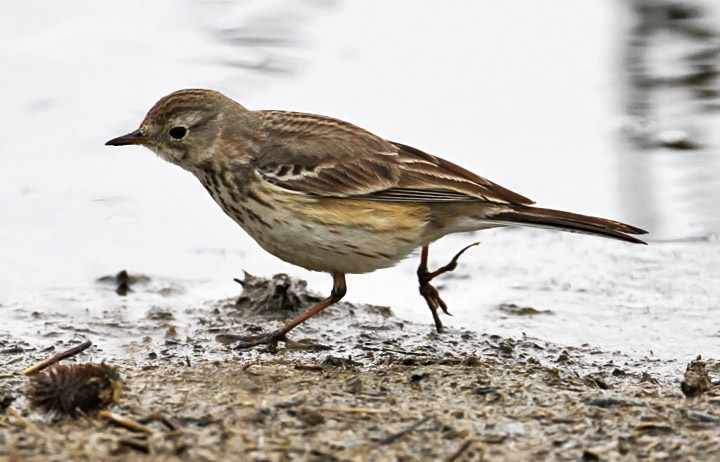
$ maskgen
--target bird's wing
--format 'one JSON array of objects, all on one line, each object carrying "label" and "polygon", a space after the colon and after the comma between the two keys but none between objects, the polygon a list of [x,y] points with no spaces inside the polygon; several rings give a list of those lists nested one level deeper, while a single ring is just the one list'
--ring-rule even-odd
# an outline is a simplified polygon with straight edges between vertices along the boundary
[{"label": "bird's wing", "polygon": [[433,202],[483,201],[508,204],[532,204],[531,200],[498,185],[452,163],[405,145],[390,142],[351,124],[335,119],[309,114],[275,111],[260,111],[264,121],[264,139],[259,153],[254,162],[255,169],[266,181],[295,192],[323,197],[354,198],[378,201]]}]

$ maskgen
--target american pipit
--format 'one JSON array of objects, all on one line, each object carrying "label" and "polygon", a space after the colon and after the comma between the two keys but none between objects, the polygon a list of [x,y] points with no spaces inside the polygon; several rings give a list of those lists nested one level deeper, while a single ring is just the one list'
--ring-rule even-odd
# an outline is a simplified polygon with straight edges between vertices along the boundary
[{"label": "american pipit", "polygon": [[331,273],[335,284],[329,297],[269,335],[249,338],[241,347],[287,340],[287,332],[339,300],[346,294],[345,273],[365,273],[395,265],[418,247],[422,248],[418,274],[420,290],[432,313],[437,331],[443,329],[437,309],[448,310],[430,280],[443,273],[454,269],[461,250],[449,264],[431,273],[427,268],[428,244],[448,234],[511,225],[541,227],[603,236],[633,243],[645,243],[629,234],[646,234],[644,230],[616,221],[530,206],[534,202],[446,160],[399,143],[391,142],[347,122],[319,115],[280,111],[250,111],[220,93],[211,90],[193,89],[174,92],[156,103],[137,130],[105,143],[109,145],[144,145],[164,159],[193,173],[225,212],[268,252],[287,262],[311,270]]}]

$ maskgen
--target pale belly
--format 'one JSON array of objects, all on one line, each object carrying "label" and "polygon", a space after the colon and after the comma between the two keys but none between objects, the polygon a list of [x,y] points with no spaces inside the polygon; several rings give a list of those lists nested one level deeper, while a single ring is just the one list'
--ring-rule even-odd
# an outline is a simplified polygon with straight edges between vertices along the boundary
[{"label": "pale belly", "polygon": [[278,191],[273,185],[261,195],[249,194],[239,207],[224,194],[211,194],[224,211],[234,220],[266,251],[287,262],[314,271],[353,273],[364,273],[395,265],[419,246],[424,245],[423,238],[427,224],[427,209],[422,206],[412,206],[357,200],[318,198]]},{"label": "pale belly", "polygon": [[336,271],[347,273],[364,273],[392,266],[407,256],[421,244],[425,223],[423,218],[402,216],[402,209],[372,202],[343,200],[312,199],[313,203],[296,203],[260,217],[269,227],[249,215],[242,226],[265,250],[283,260],[310,270],[331,272]]}]

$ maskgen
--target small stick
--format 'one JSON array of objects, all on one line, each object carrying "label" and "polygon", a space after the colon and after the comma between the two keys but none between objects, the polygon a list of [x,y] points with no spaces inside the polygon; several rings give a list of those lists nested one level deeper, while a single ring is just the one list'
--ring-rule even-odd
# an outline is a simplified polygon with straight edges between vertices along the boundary
[{"label": "small stick", "polygon": [[301,370],[315,372],[323,372],[324,368],[321,366],[317,364],[295,364],[294,368],[297,370]]},{"label": "small stick", "polygon": [[147,442],[136,439],[129,438],[127,439],[122,439],[118,440],[119,444],[147,454],[151,453],[150,445]]},{"label": "small stick", "polygon": [[400,438],[412,432],[421,426],[428,421],[435,417],[431,415],[424,418],[415,423],[404,430],[400,432],[390,435],[384,438],[377,443],[380,445],[385,445],[390,444]]},{"label": "small stick", "polygon": [[401,350],[399,349],[383,348],[378,351],[395,353],[402,354],[412,356],[429,356],[429,353],[415,352]]},{"label": "small stick", "polygon": [[75,355],[89,348],[93,343],[89,340],[86,341],[74,347],[59,353],[34,365],[22,372],[23,375],[30,375],[38,372],[64,359]]},{"label": "small stick", "polygon": [[116,424],[124,427],[132,431],[136,432],[140,432],[148,434],[154,433],[152,429],[135,421],[121,416],[113,413],[106,410],[102,410],[98,412],[98,416],[106,419]]},{"label": "small stick", "polygon": [[158,412],[155,412],[142,419],[139,419],[139,422],[143,424],[149,422],[153,421],[157,421],[163,423],[170,431],[174,431],[178,430],[178,425],[169,418]]},{"label": "small stick", "polygon": [[332,407],[323,407],[321,406],[316,409],[329,412],[348,413],[356,413],[379,414],[383,414],[389,412],[388,410],[379,409],[357,408]]},{"label": "small stick", "polygon": [[15,409],[13,407],[9,407],[8,409],[15,419],[24,427],[33,434],[42,438],[44,438],[47,436],[42,432],[41,432],[35,424],[24,417]]},{"label": "small stick", "polygon": [[379,348],[362,345],[362,349],[369,351],[387,352],[407,355],[414,356],[428,356],[431,354],[427,353],[417,352],[406,351],[398,349],[384,348]]},{"label": "small stick", "polygon": [[468,439],[452,454],[447,458],[446,457],[445,462],[453,462],[457,460],[471,445],[474,441],[472,439]]}]

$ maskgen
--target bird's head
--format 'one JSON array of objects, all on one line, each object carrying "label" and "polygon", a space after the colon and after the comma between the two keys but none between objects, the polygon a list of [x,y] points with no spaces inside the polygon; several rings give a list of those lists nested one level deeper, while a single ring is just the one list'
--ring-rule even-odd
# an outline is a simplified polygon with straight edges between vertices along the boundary
[{"label": "bird's head", "polygon": [[108,141],[106,145],[118,146],[127,145],[139,145],[146,146],[162,158],[189,170],[215,157],[218,151],[223,148],[223,135],[227,127],[238,127],[250,124],[252,117],[252,113],[239,104],[216,91],[200,89],[187,89],[174,92],[160,99],[149,111],[138,129],[132,132]]}]

